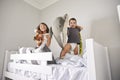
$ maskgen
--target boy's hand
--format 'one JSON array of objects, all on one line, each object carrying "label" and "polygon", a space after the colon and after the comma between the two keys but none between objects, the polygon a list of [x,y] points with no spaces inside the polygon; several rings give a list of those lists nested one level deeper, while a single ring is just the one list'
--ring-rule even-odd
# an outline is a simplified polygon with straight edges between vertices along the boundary
[{"label": "boy's hand", "polygon": [[82,27],[78,25],[76,25],[76,28],[80,28],[78,29],[83,30],[83,27]]}]

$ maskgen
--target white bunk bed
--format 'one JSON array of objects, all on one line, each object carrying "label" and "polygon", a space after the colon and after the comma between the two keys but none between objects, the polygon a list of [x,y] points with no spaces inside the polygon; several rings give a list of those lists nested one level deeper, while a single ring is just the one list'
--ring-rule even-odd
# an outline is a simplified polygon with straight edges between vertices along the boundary
[{"label": "white bunk bed", "polygon": [[[14,68],[25,70],[32,71],[37,73],[41,73],[41,80],[60,80],[58,79],[53,79],[52,76],[53,72],[51,71],[53,70],[52,66],[48,65],[47,66],[47,61],[51,61],[52,59],[52,52],[39,53],[31,54],[12,54],[7,52],[6,56],[5,54],[4,68],[2,80],[5,80],[5,77],[15,80],[33,80],[33,79],[23,76],[7,71],[7,66],[9,61],[12,60],[16,61],[17,60],[39,60],[41,61],[41,65],[22,64],[16,63],[12,63],[12,66],[14,66]],[[87,55],[87,68],[86,66],[87,74],[89,75],[87,75],[85,80],[111,80],[111,74],[109,60],[109,55],[106,47],[104,47],[96,42],[92,39],[87,39],[86,42],[86,51],[87,52],[83,53]],[[49,74],[49,78],[45,78],[45,76],[48,76]],[[79,80],[83,80],[85,79],[81,79]],[[57,65],[56,63],[55,65]]]}]

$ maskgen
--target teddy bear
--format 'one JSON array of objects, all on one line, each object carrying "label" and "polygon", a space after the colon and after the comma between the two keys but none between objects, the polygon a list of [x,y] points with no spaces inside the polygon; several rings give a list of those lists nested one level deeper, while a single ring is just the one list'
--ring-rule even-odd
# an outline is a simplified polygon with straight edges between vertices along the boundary
[{"label": "teddy bear", "polygon": [[39,30],[37,30],[36,33],[35,37],[34,35],[34,40],[37,41],[37,45],[40,46],[42,43],[44,39],[42,34],[41,34]]}]

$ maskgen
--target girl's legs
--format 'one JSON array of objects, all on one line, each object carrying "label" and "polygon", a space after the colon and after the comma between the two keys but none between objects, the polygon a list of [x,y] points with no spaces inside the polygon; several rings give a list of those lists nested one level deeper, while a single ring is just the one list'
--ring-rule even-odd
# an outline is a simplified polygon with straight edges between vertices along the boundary
[{"label": "girl's legs", "polygon": [[69,52],[71,48],[71,45],[68,43],[67,43],[62,51],[61,50],[60,58],[62,58],[66,55],[65,54]]}]

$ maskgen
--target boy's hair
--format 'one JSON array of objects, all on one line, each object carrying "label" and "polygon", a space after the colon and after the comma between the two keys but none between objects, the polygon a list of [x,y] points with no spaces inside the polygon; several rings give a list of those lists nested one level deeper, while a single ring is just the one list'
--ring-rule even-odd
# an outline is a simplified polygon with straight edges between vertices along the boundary
[{"label": "boy's hair", "polygon": [[70,18],[69,20],[69,24],[71,20],[73,20],[77,22],[78,21],[74,18]]},{"label": "boy's hair", "polygon": [[43,22],[41,23],[37,26],[37,30],[40,32],[42,32],[40,29],[40,24],[41,24],[45,25],[47,29],[46,30],[47,33],[49,33],[49,29],[46,23]]}]

